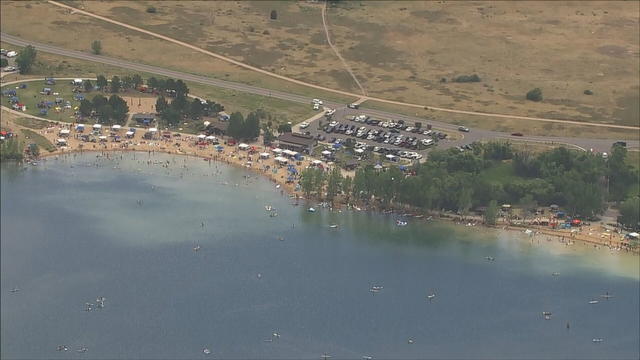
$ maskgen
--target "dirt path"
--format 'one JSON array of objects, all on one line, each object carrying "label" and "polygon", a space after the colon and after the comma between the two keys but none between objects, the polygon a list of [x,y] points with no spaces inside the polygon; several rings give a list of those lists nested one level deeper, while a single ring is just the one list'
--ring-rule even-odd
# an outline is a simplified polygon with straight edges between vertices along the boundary
[{"label": "dirt path", "polygon": [[332,43],[329,32],[328,25],[327,27],[326,11],[328,0],[326,0],[323,5],[321,13],[322,13],[322,20],[327,42],[333,51],[340,60],[345,68],[359,88],[362,93],[362,95],[367,96],[367,92],[361,84],[346,61],[342,56],[336,46]]}]

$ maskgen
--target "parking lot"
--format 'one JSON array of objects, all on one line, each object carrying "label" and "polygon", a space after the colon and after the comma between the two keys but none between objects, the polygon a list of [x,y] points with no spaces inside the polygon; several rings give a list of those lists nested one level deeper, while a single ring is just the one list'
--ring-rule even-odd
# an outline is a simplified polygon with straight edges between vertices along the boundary
[{"label": "parking lot", "polygon": [[429,150],[446,144],[450,146],[451,142],[447,133],[434,129],[426,122],[417,123],[401,120],[385,119],[367,115],[365,111],[345,107],[332,110],[324,117],[301,124],[300,131],[312,135],[321,142],[329,144],[352,142],[354,149],[370,150],[382,155],[391,155],[406,159],[419,160],[423,158]]}]

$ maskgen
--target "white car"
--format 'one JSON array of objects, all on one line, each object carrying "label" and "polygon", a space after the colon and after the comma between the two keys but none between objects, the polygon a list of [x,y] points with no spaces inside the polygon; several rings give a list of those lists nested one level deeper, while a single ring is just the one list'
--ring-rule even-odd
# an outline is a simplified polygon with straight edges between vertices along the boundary
[{"label": "white car", "polygon": [[12,66],[8,66],[4,68],[3,71],[7,72],[11,72],[16,71],[16,67]]},{"label": "white car", "polygon": [[13,57],[15,57],[19,54],[15,51],[11,51],[7,52],[6,56],[10,58]]},{"label": "white car", "polygon": [[316,103],[316,104],[313,105],[313,110],[319,110],[320,105]]},{"label": "white car", "polygon": [[309,125],[309,123],[305,121],[306,122],[302,122],[300,125],[300,128],[303,129],[307,128]]}]

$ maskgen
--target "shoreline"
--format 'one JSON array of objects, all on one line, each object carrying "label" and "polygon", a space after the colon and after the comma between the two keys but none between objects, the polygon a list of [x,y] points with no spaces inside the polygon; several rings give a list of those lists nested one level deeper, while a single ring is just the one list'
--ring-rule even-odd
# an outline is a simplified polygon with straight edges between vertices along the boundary
[{"label": "shoreline", "polygon": [[[39,159],[43,159],[76,153],[93,152],[101,153],[112,152],[135,152],[146,153],[150,156],[156,153],[189,156],[222,163],[251,171],[263,176],[276,185],[283,195],[286,190],[290,197],[301,200],[323,202],[316,199],[305,199],[297,188],[297,177],[292,181],[286,181],[290,178],[286,167],[275,164],[272,158],[260,159],[259,152],[263,151],[271,153],[269,147],[249,144],[254,148],[253,152],[239,150],[237,145],[228,146],[224,140],[224,150],[220,151],[195,144],[196,136],[189,134],[181,134],[180,138],[158,139],[149,141],[141,139],[144,129],[140,129],[133,138],[121,142],[85,143],[76,138],[78,133],[72,128],[73,135],[66,138],[68,146],[58,147],[52,152],[41,152]],[[462,226],[480,226],[484,228],[533,237],[542,235],[555,238],[561,243],[566,243],[568,247],[577,241],[589,246],[623,252],[628,252],[638,255],[640,249],[629,247],[619,238],[620,234],[608,233],[608,239],[603,238],[602,229],[587,229],[588,234],[583,234],[583,229],[566,231],[550,229],[538,226],[504,223],[493,226],[483,224],[477,217],[464,217],[447,213],[425,212],[399,204],[406,212],[401,209],[385,210],[373,206],[349,204],[339,197],[332,209],[352,208],[358,211],[373,211],[381,213],[401,215],[410,219],[415,217],[409,215],[419,214],[417,219],[424,221],[423,217]],[[35,131],[54,144],[60,129],[71,127],[71,124],[62,125],[58,124],[42,129],[30,129],[8,121],[15,128]],[[296,167],[303,169],[310,165],[313,158],[305,157],[303,161],[296,162]],[[32,161],[25,158],[25,163]],[[600,236],[592,235],[600,232]],[[89,149],[84,146],[92,145]],[[526,234],[527,229],[532,232]]]}]

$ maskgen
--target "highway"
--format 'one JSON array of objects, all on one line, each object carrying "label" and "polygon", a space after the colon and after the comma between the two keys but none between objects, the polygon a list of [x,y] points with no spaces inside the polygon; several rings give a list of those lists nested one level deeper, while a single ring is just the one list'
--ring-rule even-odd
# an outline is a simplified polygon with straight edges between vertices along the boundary
[{"label": "highway", "polygon": [[[39,51],[110,65],[136,71],[149,73],[217,87],[276,98],[311,105],[312,98],[304,96],[233,82],[161,68],[154,66],[136,63],[123,60],[66,49],[50,45],[24,40],[8,34],[0,33],[1,41],[20,46],[32,45]],[[599,152],[608,152],[614,140],[604,139],[542,136],[531,136],[513,137],[508,133],[472,128],[470,133],[464,133],[464,138],[454,141],[445,141],[438,145],[439,148],[444,148],[469,144],[475,141],[486,141],[494,139],[509,139],[515,141],[523,141],[552,144],[564,144],[577,147],[586,150],[592,149]],[[421,121],[423,125],[430,124],[436,129],[452,131],[457,131],[457,125],[377,110],[366,108],[366,102],[357,110],[347,108],[345,104],[340,104],[326,100],[324,105],[336,109],[334,119],[343,123],[345,117],[350,115],[365,114],[377,119],[401,119],[410,124]],[[626,140],[628,148],[638,148],[640,144],[639,140]]]}]

